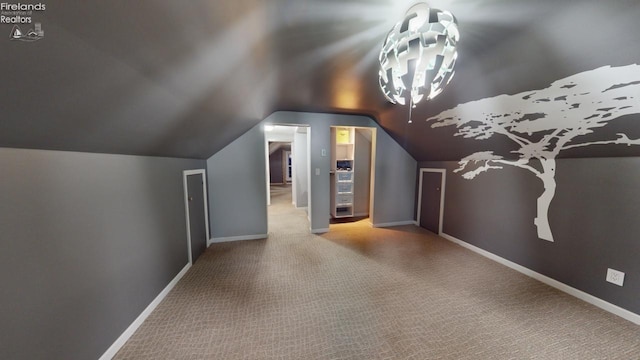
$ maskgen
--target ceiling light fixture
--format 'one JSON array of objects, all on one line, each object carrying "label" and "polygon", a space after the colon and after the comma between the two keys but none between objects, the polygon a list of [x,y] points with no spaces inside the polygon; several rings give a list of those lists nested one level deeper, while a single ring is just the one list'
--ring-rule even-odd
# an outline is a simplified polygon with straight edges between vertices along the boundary
[{"label": "ceiling light fixture", "polygon": [[404,18],[393,27],[386,37],[379,56],[379,81],[380,87],[385,96],[391,103],[404,105],[409,104],[409,121],[411,124],[411,111],[423,98],[432,99],[438,95],[451,80],[454,74],[454,67],[457,57],[456,45],[460,37],[456,19],[451,12],[430,8],[426,3],[422,2],[411,7],[406,13]]}]

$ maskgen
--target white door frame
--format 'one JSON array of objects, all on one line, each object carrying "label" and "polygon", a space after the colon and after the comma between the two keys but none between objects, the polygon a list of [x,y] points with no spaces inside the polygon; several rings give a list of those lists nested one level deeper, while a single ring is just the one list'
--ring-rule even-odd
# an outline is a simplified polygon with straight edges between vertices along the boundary
[{"label": "white door frame", "polygon": [[269,146],[269,142],[267,138],[266,133],[264,130],[263,132],[265,136],[264,138],[265,140],[265,162],[266,166],[265,170],[266,178],[266,194],[267,206],[271,205],[270,192],[270,175]]},{"label": "white door frame", "polygon": [[369,202],[370,200],[369,209],[369,222],[373,225],[374,211],[375,186],[376,166],[376,158],[377,136],[377,128],[373,127],[360,127],[363,129],[367,129],[371,131],[371,140],[370,173],[370,177]]},{"label": "white door frame", "polygon": [[[312,199],[311,174],[311,125],[303,123],[265,123],[261,125],[263,126],[267,125],[274,126],[305,127],[307,131],[306,133],[307,139],[306,143],[307,149],[307,186],[308,190],[307,201],[307,214],[310,226],[311,226]],[[265,171],[266,201],[267,206],[271,205],[270,188],[270,177],[269,154],[269,137],[266,131],[263,130],[265,147]],[[295,159],[291,165],[295,168]],[[293,148],[293,141],[286,141],[292,143],[292,150]],[[292,184],[292,192],[294,188]],[[293,180],[292,183],[296,183]],[[293,193],[292,198],[293,200]]]},{"label": "white door frame", "polygon": [[[263,131],[265,147],[265,172],[266,180],[265,184],[266,188],[266,194],[267,206],[271,205],[270,190],[270,182],[269,141],[279,141],[277,140],[269,140],[269,137],[266,131]],[[300,127],[305,127],[307,130],[307,165],[309,175],[310,175],[310,138],[311,127],[309,124],[285,123],[266,123],[261,126],[269,125],[267,126],[277,126]],[[311,178],[309,176],[307,182],[308,190],[308,207],[310,210],[311,198]],[[293,150],[293,141],[286,140],[282,140],[282,142],[290,142]],[[283,181],[285,178],[283,173]],[[295,167],[294,163],[291,164]],[[293,190],[293,184],[292,186],[292,192]]]},{"label": "white door frame", "polygon": [[205,220],[206,236],[206,246],[208,247],[210,244],[210,237],[209,222],[208,209],[207,202],[208,204],[206,173],[206,169],[196,169],[192,170],[183,170],[183,183],[184,193],[185,213],[187,237],[188,253],[189,264],[193,264],[191,245],[190,223],[188,201],[189,203],[188,197],[187,176],[201,174],[203,182],[203,199]]},{"label": "white door frame", "polygon": [[[373,224],[374,213],[375,187],[376,163],[377,134],[377,127],[338,125],[331,125],[330,128],[350,128],[354,130],[358,129],[363,130],[367,130],[371,132],[370,152],[370,178],[369,185],[370,187],[368,197],[369,195],[369,205],[368,214],[369,222]],[[354,160],[353,168],[354,166],[354,169],[357,165]],[[357,215],[354,211],[354,216],[358,216]],[[330,149],[334,152],[336,150]],[[355,153],[354,156],[355,159]]]},{"label": "white door frame", "polygon": [[433,172],[442,174],[441,179],[441,187],[439,217],[438,235],[443,235],[443,221],[444,207],[445,195],[446,173],[446,169],[428,168],[420,168],[419,185],[418,193],[417,212],[416,220],[415,221],[416,225],[420,226],[421,210],[422,196],[423,178],[424,172]]},{"label": "white door frame", "polygon": [[[295,177],[297,168],[295,165],[296,161],[295,162],[292,158],[292,165],[291,163],[292,171],[291,187],[292,197],[292,205],[297,208],[297,192],[296,181],[293,181],[294,177]],[[294,138],[291,143],[291,154],[293,154],[297,153],[296,146],[295,135],[294,133]]]}]

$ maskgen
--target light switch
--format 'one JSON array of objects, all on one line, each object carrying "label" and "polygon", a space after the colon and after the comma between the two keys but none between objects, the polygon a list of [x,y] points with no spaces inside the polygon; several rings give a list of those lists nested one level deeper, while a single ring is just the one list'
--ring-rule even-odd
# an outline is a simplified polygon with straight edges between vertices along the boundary
[{"label": "light switch", "polygon": [[316,176],[320,175],[320,168],[315,168],[315,174]]},{"label": "light switch", "polygon": [[322,157],[326,157],[327,156],[326,149],[321,149],[321,155]]}]

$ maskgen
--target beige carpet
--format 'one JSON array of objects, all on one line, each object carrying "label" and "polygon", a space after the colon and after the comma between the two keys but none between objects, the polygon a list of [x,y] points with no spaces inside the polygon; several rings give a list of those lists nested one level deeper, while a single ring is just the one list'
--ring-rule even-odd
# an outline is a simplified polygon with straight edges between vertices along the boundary
[{"label": "beige carpet", "polygon": [[120,351],[116,359],[607,359],[640,359],[640,327],[605,312],[413,226],[373,229],[364,221],[331,226],[331,232],[322,236],[309,235],[305,212],[292,208],[287,189],[275,189],[273,204],[269,210],[269,239],[212,245]]}]

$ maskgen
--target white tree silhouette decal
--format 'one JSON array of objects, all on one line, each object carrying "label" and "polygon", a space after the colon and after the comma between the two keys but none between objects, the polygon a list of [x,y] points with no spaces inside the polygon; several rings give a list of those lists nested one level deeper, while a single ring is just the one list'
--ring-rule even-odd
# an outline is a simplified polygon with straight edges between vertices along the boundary
[{"label": "white tree silhouette decal", "polygon": [[[520,147],[508,159],[491,151],[476,152],[462,159],[454,172],[466,171],[462,176],[466,179],[472,179],[483,172],[493,169],[502,169],[504,165],[515,166],[530,171],[543,182],[544,192],[537,200],[537,215],[534,221],[539,239],[554,241],[548,219],[548,211],[556,189],[555,175],[557,155],[563,150],[594,145],[615,144],[640,145],[640,139],[630,140],[627,135],[619,133],[616,138],[597,141],[588,141],[581,137],[593,133],[595,129],[603,127],[610,121],[625,115],[640,113],[640,65],[633,64],[620,67],[607,66],[584,72],[553,82],[548,88],[511,95],[502,95],[461,104],[428,119],[433,122],[432,127],[456,126],[458,130],[455,135],[480,140],[488,139],[495,135],[506,136]],[[530,160],[539,159],[539,164]]]}]

